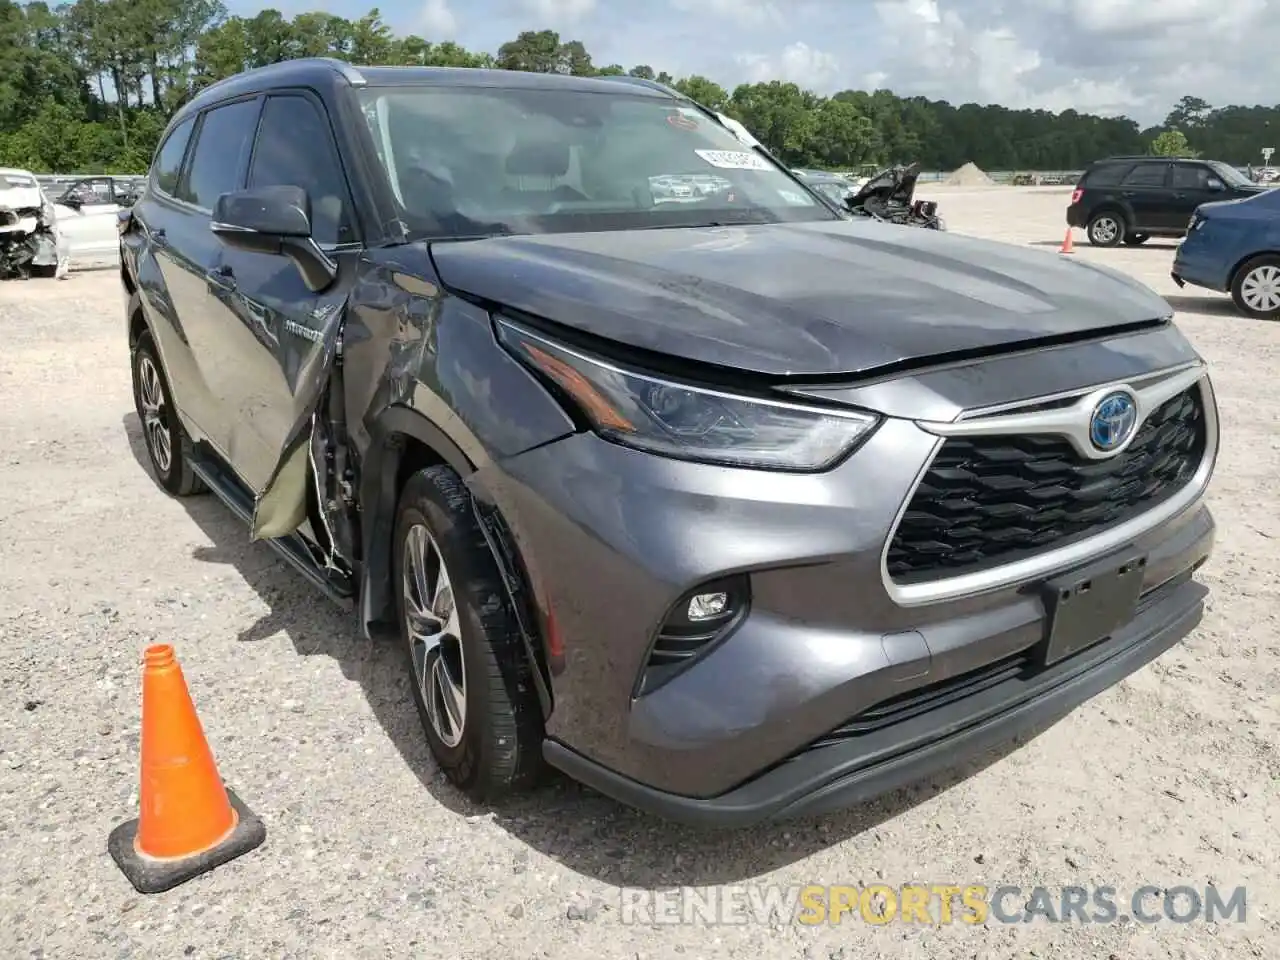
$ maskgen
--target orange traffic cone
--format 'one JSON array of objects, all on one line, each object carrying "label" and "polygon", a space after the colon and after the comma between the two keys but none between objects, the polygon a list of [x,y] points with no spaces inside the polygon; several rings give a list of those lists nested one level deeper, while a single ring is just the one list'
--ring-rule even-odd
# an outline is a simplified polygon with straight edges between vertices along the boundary
[{"label": "orange traffic cone", "polygon": [[108,838],[108,851],[139,893],[161,893],[258,847],[265,839],[265,825],[222,783],[171,644],[149,646],[144,655],[141,751],[140,816],[117,827]]},{"label": "orange traffic cone", "polygon": [[1072,254],[1074,250],[1072,231],[1069,226],[1066,231],[1064,240],[1059,252],[1061,254]]}]

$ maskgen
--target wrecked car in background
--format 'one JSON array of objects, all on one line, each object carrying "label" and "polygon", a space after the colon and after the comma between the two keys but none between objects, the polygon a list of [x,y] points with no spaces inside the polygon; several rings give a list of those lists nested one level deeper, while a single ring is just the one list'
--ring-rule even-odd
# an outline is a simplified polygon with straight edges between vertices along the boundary
[{"label": "wrecked car in background", "polygon": [[65,276],[72,263],[78,267],[114,263],[118,256],[117,213],[133,202],[137,191],[125,179],[106,176],[84,178],[51,195],[30,171],[0,168],[0,280],[48,276]]},{"label": "wrecked car in background", "polygon": [[59,239],[56,210],[31,172],[0,167],[0,279],[25,279],[33,275],[54,275],[57,269]]},{"label": "wrecked car in background", "polygon": [[852,213],[898,224],[945,231],[945,222],[938,216],[936,201],[914,200],[914,192],[919,173],[919,163],[889,167],[871,178],[844,203]]}]

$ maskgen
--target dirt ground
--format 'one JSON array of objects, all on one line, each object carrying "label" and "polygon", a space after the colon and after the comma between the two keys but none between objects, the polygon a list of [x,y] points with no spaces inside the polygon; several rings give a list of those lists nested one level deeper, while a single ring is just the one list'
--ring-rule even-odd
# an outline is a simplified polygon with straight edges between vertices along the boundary
[{"label": "dirt ground", "polygon": [[[1167,276],[1174,245],[1155,241],[1136,249],[1077,249],[1076,256],[1120,267],[1169,297],[1181,326],[1213,365],[1222,415],[1223,450],[1210,495],[1219,525],[1218,551],[1203,575],[1214,593],[1205,622],[1184,644],[1025,745],[870,806],[833,817],[716,835],[673,827],[563,782],[496,812],[470,808],[441,780],[424,747],[396,650],[362,641],[354,625],[248,535],[212,497],[177,502],[150,481],[131,403],[120,290],[112,271],[0,286],[0,487],[7,491],[0,529],[0,957],[191,957],[712,958],[1192,958],[1280,957],[1280,642],[1277,638],[1280,444],[1280,327],[1237,317],[1225,296],[1177,290]],[[1247,887],[1247,923],[890,925],[627,925],[619,886],[913,883],[1115,886],[1120,902],[1140,886]],[[106,854],[106,836],[137,804],[139,650],[154,641],[174,642],[224,778],[267,821],[268,842],[255,852],[163,896],[138,897]],[[1063,237],[1065,190],[928,186],[952,230],[1040,246],[1051,257]]]}]

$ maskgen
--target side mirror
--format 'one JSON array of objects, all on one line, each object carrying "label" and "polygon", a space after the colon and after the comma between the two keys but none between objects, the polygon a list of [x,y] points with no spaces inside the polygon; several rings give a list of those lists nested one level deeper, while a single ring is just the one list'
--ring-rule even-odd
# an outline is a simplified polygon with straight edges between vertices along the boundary
[{"label": "side mirror", "polygon": [[221,195],[214,206],[210,230],[229,246],[245,251],[290,257],[310,290],[320,292],[332,283],[337,273],[337,266],[312,239],[309,195],[301,187],[280,185],[238,191]]},{"label": "side mirror", "polygon": [[1225,190],[1225,184],[1220,180],[1216,178],[1210,178],[1207,182],[1207,186],[1210,191],[1220,191]]},{"label": "side mirror", "polygon": [[82,205],[81,199],[75,195],[66,195],[55,202],[61,205],[72,209],[79,210]]}]

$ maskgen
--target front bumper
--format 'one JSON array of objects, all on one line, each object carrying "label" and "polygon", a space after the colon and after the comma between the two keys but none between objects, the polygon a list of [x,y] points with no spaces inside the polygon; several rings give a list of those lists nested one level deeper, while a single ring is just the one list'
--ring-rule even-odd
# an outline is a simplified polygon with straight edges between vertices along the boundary
[{"label": "front bumper", "polygon": [[[483,467],[470,481],[477,494],[495,504],[510,526],[540,605],[554,624],[553,705],[547,723],[546,759],[608,795],[679,818],[736,824],[852,802],[959,755],[1077,704],[1166,649],[1198,622],[1204,590],[1184,578],[1210,555],[1214,521],[1198,498],[1150,529],[1129,531],[1126,545],[1147,554],[1142,615],[1111,639],[1048,670],[1034,671],[1029,657],[1045,636],[1046,611],[1035,588],[1048,576],[1091,556],[983,589],[927,599],[901,595],[885,578],[885,543],[937,440],[907,419],[888,419],[853,457],[825,475],[779,475],[676,462],[622,448],[585,433]],[[984,377],[955,368],[867,389],[867,396],[848,400],[886,411],[931,409],[934,420],[1008,399],[1012,383],[1032,397],[1091,386],[1100,369],[1118,381],[1149,371],[1151,361],[1184,362],[1190,347],[1170,328],[1129,337],[1123,349],[1096,343],[984,362]],[[743,571],[751,577],[751,611],[734,630],[676,675],[638,693],[656,630],[678,597],[705,581]],[[894,713],[893,722],[848,733],[871,712]],[[1216,413],[1207,379],[1203,389],[1215,426],[1207,463],[1216,455]],[[1028,658],[1017,670],[995,679],[984,671],[1008,668],[1020,655]],[[969,687],[981,675],[981,692]]]},{"label": "front bumper", "polygon": [[965,761],[1053,724],[1080,705],[1160,656],[1194,629],[1202,618],[1206,587],[1188,579],[1158,589],[1126,631],[1104,643],[1029,678],[1013,676],[999,684],[924,713],[877,736],[816,748],[792,757],[748,782],[714,798],[692,798],[658,790],[605,768],[556,741],[545,742],[545,759],[566,773],[609,797],[671,820],[697,826],[737,828],[768,820],[782,820],[837,811],[962,765]]}]

